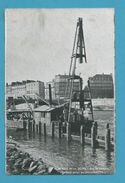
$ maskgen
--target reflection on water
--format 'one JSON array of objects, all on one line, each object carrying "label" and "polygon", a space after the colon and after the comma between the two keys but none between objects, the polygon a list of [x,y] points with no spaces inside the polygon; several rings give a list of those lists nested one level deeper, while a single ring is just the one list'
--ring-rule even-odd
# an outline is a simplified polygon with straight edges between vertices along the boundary
[{"label": "reflection on water", "polygon": [[106,152],[105,150],[101,149],[93,149],[89,146],[85,145],[83,148],[80,143],[81,142],[75,141],[70,142],[72,143],[67,143],[66,139],[62,139],[60,140],[56,138],[52,139],[51,137],[46,137],[42,136],[40,137],[36,134],[29,135],[25,130],[25,132],[23,131],[17,132],[13,130],[8,130],[7,135],[12,137],[16,140],[22,145],[24,146],[22,147],[34,156],[34,157],[41,158],[47,163],[48,163],[56,168],[65,172],[65,170],[70,173],[74,173],[73,170],[82,171],[82,173],[95,173],[93,172],[99,173],[103,173],[101,172],[108,173],[112,173],[114,168],[114,152]]}]

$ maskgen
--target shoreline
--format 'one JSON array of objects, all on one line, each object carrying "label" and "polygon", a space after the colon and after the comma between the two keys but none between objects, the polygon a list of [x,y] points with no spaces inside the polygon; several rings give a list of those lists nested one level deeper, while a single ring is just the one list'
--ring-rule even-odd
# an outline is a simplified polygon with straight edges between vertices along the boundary
[{"label": "shoreline", "polygon": [[7,175],[61,175],[61,173],[55,169],[55,168],[44,162],[42,158],[35,158],[30,154],[23,149],[24,150],[22,150],[20,145],[15,141],[11,140],[12,141],[7,141],[6,148],[6,171]]}]

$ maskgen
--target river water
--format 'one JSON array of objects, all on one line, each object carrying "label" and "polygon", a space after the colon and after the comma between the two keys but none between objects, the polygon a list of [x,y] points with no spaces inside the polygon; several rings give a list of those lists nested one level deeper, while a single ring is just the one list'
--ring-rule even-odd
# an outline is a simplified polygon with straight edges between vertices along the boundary
[{"label": "river water", "polygon": [[[52,139],[51,137],[46,137],[46,138],[43,136],[39,137],[38,135],[33,136],[29,136],[27,132],[20,131],[8,130],[7,134],[8,136],[12,136],[14,140],[18,141],[19,145],[20,143],[23,150],[24,149],[34,157],[37,158],[42,158],[44,162],[54,167],[65,174],[110,174],[114,172],[114,152],[107,152],[103,149],[92,149],[91,146],[87,145],[86,144],[83,148],[79,141],[73,141],[69,143],[67,142],[65,138],[64,138],[60,140],[56,138]],[[114,122],[110,122],[113,118],[113,112],[108,110],[107,117],[111,124]],[[100,118],[99,114],[96,115],[98,116],[96,120],[101,120],[98,118]],[[104,117],[106,118],[106,113],[105,111]],[[101,119],[105,121],[107,119]],[[102,113],[101,116],[103,116]],[[100,112],[95,112],[98,113]]]}]

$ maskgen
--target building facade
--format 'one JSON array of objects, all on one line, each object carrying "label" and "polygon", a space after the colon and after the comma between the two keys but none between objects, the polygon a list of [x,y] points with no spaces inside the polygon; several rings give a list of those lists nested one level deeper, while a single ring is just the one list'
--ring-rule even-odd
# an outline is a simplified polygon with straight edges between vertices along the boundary
[{"label": "building facade", "polygon": [[21,96],[26,95],[32,98],[35,98],[35,94],[39,95],[40,97],[45,98],[45,91],[44,82],[31,80],[25,80],[27,81],[17,82],[12,82],[10,85],[6,84],[6,98],[12,97],[16,99],[16,98],[23,97]]},{"label": "building facade", "polygon": [[[56,75],[53,81],[54,83],[55,93],[55,97],[58,98],[62,99],[66,97],[69,97],[70,92],[71,80],[69,79],[69,75]],[[75,79],[73,82],[73,92],[78,92],[80,91],[80,87],[81,87],[79,78],[81,79],[78,75],[78,79]]]},{"label": "building facade", "polygon": [[114,87],[112,74],[97,74],[94,76],[89,78],[90,87],[91,91],[92,98],[113,98],[114,96]]}]

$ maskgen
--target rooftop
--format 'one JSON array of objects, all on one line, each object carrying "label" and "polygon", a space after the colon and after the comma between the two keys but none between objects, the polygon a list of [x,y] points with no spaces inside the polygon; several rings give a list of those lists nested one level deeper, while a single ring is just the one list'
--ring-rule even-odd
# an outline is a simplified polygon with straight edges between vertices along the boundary
[{"label": "rooftop", "polygon": [[104,79],[105,80],[109,79],[107,80],[113,80],[112,74],[106,74],[102,73],[104,74],[96,74],[95,76],[91,77],[89,77],[89,80]]},{"label": "rooftop", "polygon": [[11,82],[11,84],[6,83],[6,86],[14,86],[25,85],[27,83],[40,82],[42,81],[40,81],[36,80],[38,81],[32,80],[22,80],[24,81],[19,82],[21,81]]}]

